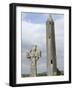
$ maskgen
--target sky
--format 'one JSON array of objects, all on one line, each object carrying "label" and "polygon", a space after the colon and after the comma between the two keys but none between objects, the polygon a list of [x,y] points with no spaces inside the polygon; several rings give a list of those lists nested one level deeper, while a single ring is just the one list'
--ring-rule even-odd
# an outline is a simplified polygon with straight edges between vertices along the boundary
[{"label": "sky", "polygon": [[[29,50],[35,45],[37,45],[39,50],[42,52],[42,56],[40,58],[37,62],[37,71],[38,73],[47,72],[47,62],[46,64],[47,60],[46,45],[46,23],[48,16],[49,18],[49,13],[43,14],[45,13],[28,13],[22,12],[21,14],[22,32],[21,30],[22,34],[21,47],[21,74],[30,74],[31,69],[30,71],[30,69],[31,65],[30,67],[31,60],[27,59],[26,54],[27,50]],[[55,33],[56,49],[57,63],[57,67],[58,69],[63,71],[64,69],[64,15],[56,14],[51,14],[54,21]]]}]

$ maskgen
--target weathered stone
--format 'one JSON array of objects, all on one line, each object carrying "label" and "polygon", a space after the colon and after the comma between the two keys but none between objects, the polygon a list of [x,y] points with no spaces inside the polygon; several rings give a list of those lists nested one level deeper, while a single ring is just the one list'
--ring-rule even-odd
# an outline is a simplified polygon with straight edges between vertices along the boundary
[{"label": "weathered stone", "polygon": [[33,77],[37,76],[37,60],[41,57],[41,53],[40,52],[37,48],[37,45],[34,45],[34,46],[31,50],[27,52],[26,57],[27,55],[27,58],[31,60],[31,76]]},{"label": "weathered stone", "polygon": [[55,39],[54,25],[54,22],[51,15],[50,15],[46,22],[46,38],[47,46],[46,44],[47,48],[47,75],[51,76],[56,75],[57,71],[56,58],[56,52]]}]

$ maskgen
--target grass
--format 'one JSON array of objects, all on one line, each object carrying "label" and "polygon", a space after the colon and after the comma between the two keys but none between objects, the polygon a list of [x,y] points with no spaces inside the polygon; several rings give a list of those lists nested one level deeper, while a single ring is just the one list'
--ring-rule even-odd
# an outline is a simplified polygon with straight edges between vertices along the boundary
[{"label": "grass", "polygon": [[[37,77],[40,76],[47,76],[47,73],[43,72],[44,73],[39,73],[38,72]],[[30,77],[30,74],[22,74],[21,77]]]},{"label": "grass", "polygon": [[[59,70],[57,67],[57,75],[54,76],[57,76],[64,75],[64,72]],[[37,73],[37,77],[43,76],[47,76],[47,72],[42,72],[44,73]],[[31,77],[31,75],[29,74],[22,74],[21,77]]]}]

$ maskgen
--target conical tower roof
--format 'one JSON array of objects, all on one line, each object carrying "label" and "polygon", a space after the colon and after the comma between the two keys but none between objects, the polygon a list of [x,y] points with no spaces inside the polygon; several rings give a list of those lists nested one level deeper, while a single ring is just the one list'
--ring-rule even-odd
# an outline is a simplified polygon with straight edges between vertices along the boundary
[{"label": "conical tower roof", "polygon": [[47,20],[47,21],[54,22],[51,14],[50,14]]}]

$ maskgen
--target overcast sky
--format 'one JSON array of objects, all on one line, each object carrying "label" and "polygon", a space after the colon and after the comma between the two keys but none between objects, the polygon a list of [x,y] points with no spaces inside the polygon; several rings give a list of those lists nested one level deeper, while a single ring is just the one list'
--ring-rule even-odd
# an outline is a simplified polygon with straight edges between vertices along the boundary
[{"label": "overcast sky", "polygon": [[[31,60],[27,59],[26,56],[26,51],[31,49],[34,46],[32,45],[37,45],[39,50],[42,52],[42,56],[40,58],[37,62],[37,72],[46,72],[47,70],[46,61],[47,63],[46,52],[46,21],[49,16],[49,14],[37,13],[22,13],[21,19],[22,27],[22,35],[21,50],[21,72],[22,74],[26,74],[30,73],[30,66]],[[57,66],[59,69],[60,70],[64,70],[64,16],[59,14],[51,14],[54,21],[55,27],[55,32],[56,46],[57,62]]]}]

